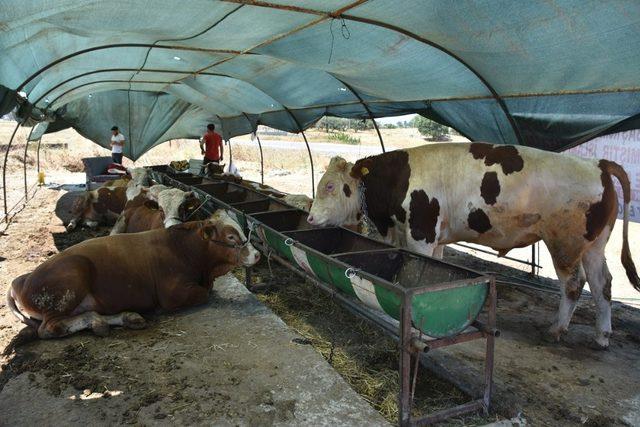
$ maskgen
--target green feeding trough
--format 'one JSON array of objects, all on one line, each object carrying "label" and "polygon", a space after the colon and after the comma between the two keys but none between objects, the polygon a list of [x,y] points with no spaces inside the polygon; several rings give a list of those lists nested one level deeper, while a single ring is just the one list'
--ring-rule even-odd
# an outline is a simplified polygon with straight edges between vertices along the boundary
[{"label": "green feeding trough", "polygon": [[[341,227],[317,228],[307,222],[308,213],[290,206],[278,200],[246,187],[214,178],[204,179],[198,176],[171,176],[160,169],[152,170],[152,175],[156,181],[194,191],[205,203],[204,210],[226,209],[246,229],[253,244],[264,253],[312,282],[359,315],[371,321],[387,333],[398,339],[400,351],[399,363],[400,385],[399,401],[401,425],[411,425],[411,392],[418,366],[410,360],[425,351],[481,338],[487,339],[483,396],[457,407],[439,411],[421,418],[417,424],[432,423],[453,415],[478,410],[488,410],[491,398],[494,347],[494,339],[499,333],[495,327],[496,296],[494,279],[443,261],[396,248]],[[251,268],[246,268],[246,285],[253,289]],[[486,324],[476,318],[487,303]]]},{"label": "green feeding trough", "polygon": [[[190,187],[200,199],[207,203],[214,209],[226,209],[243,228],[247,231],[247,214],[262,212],[280,211],[290,209],[291,207],[265,195],[237,184],[224,181],[220,181],[199,177],[187,178],[193,180],[194,184]],[[200,182],[195,182],[196,178],[200,178]]]},{"label": "green feeding trough", "polygon": [[[464,330],[476,319],[486,300],[489,288],[487,277],[466,269],[435,259],[408,252],[368,238],[343,228],[312,228],[306,221],[307,214],[301,211],[291,210],[276,212],[260,213],[250,217],[249,221],[256,231],[256,235],[265,246],[314,277],[357,299],[369,307],[379,310],[400,321],[402,296],[406,292],[413,292],[414,288],[421,288],[411,296],[411,314],[413,326],[428,336],[436,338],[453,336]],[[442,283],[463,282],[459,287],[440,288]]]}]

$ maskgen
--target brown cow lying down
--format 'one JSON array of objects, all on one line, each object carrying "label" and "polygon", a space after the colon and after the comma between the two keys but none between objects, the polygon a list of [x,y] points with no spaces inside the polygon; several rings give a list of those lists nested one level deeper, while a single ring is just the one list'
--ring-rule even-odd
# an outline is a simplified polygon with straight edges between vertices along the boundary
[{"label": "brown cow lying down", "polygon": [[117,219],[121,213],[126,203],[126,187],[120,186],[114,187],[102,187],[95,190],[85,192],[76,198],[71,210],[72,218],[67,227],[67,231],[73,231],[78,225],[85,225],[94,228],[102,224],[113,224]]},{"label": "brown cow lying down", "polygon": [[128,170],[131,175],[131,179],[125,178],[106,182],[103,186],[95,190],[85,192],[75,200],[72,210],[72,219],[67,226],[67,231],[72,231],[79,225],[86,225],[92,228],[102,225],[107,225],[112,224],[118,219],[124,208],[126,201],[134,197],[127,198],[130,192],[138,194],[141,188],[150,183],[149,174],[147,168],[133,168]]},{"label": "brown cow lying down", "polygon": [[213,172],[216,165],[210,163],[206,165],[206,174],[208,177],[231,182],[262,194],[276,198],[287,204],[308,212],[312,205],[313,199],[303,194],[290,194],[282,192],[272,187],[236,176],[227,174],[223,175]]},{"label": "brown cow lying down", "polygon": [[399,150],[361,159],[353,165],[338,157],[334,158],[320,181],[308,221],[315,225],[354,223],[361,214],[368,215],[386,241],[405,246],[423,254],[441,256],[445,244],[461,241],[473,242],[491,247],[503,255],[513,248],[525,247],[542,239],[549,249],[563,290],[557,318],[550,331],[557,340],[567,329],[583,286],[588,281],[597,310],[596,341],[602,347],[608,346],[611,332],[611,276],[604,257],[604,249],[616,220],[618,203],[612,177],[617,178],[623,188],[624,212],[622,263],[634,288],[640,291],[640,281],[629,251],[628,232],[630,185],[628,177],[622,167],[608,160],[589,160],[525,147],[503,146],[480,143],[427,145],[405,150]]},{"label": "brown cow lying down", "polygon": [[154,193],[156,185],[147,190],[142,190],[134,199],[127,202],[121,215],[111,231],[111,235],[122,233],[132,233],[167,227],[187,221],[199,219],[195,217],[201,204],[200,200],[191,192],[187,192],[174,188],[165,188],[157,194],[157,203],[150,195]]},{"label": "brown cow lying down", "polygon": [[209,220],[180,224],[167,229],[163,228],[142,233],[114,235],[87,240],[69,248],[46,261],[33,271],[14,279],[7,296],[8,306],[22,322],[37,329],[40,338],[51,338],[64,336],[90,327],[98,336],[108,334],[110,325],[140,328],[146,323],[139,313],[157,310],[171,311],[206,303],[214,280],[239,265],[250,266],[258,262],[259,254],[247,240],[239,225],[225,211],[219,210]]}]

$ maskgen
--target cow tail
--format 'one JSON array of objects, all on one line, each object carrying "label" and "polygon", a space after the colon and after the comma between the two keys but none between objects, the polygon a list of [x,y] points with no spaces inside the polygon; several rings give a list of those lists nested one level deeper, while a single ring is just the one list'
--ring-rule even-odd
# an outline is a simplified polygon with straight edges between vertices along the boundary
[{"label": "cow tail", "polygon": [[40,322],[28,316],[25,316],[16,305],[15,300],[13,296],[13,285],[9,287],[7,294],[7,305],[11,311],[20,321],[29,326],[37,330],[40,326]]},{"label": "cow tail", "polygon": [[623,215],[623,242],[621,254],[621,261],[630,282],[635,289],[640,292],[640,279],[635,265],[632,259],[628,239],[628,233],[629,215],[631,196],[631,188],[629,178],[623,167],[614,162],[608,161],[603,161],[609,174],[615,176],[620,183],[623,191],[624,208]]}]

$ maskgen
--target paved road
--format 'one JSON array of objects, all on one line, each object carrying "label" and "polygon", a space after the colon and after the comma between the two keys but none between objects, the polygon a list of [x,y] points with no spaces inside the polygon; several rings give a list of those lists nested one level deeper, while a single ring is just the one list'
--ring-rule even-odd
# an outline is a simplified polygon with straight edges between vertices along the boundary
[{"label": "paved road", "polygon": [[[365,155],[380,154],[382,149],[378,146],[360,145],[352,145],[332,143],[311,142],[310,147],[313,152],[332,154],[346,154]],[[269,148],[283,150],[296,150],[307,149],[302,141],[265,140],[261,140],[263,148]],[[231,145],[236,145],[253,146],[257,145],[257,141],[234,139]]]}]

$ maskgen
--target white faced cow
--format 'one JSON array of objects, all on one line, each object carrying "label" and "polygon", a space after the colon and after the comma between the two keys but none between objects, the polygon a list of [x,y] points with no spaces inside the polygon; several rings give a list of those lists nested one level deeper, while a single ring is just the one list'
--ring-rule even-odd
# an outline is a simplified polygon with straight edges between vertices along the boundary
[{"label": "white faced cow", "polygon": [[366,214],[388,242],[405,246],[417,252],[441,257],[444,245],[460,241],[472,242],[491,247],[503,255],[513,248],[525,247],[541,240],[548,246],[559,278],[564,288],[557,318],[550,331],[557,340],[567,329],[584,283],[588,280],[597,307],[596,340],[601,347],[608,347],[611,330],[611,276],[604,257],[604,249],[616,220],[618,203],[611,176],[616,177],[622,186],[624,199],[624,213],[622,263],[633,286],[640,291],[640,280],[630,254],[628,240],[628,226],[630,186],[627,174],[619,164],[605,160],[595,161],[523,147],[505,146],[481,143],[459,144],[432,144],[360,159],[354,165],[338,157],[334,158],[320,181],[308,220],[313,225],[338,225],[354,222],[361,213]]}]

